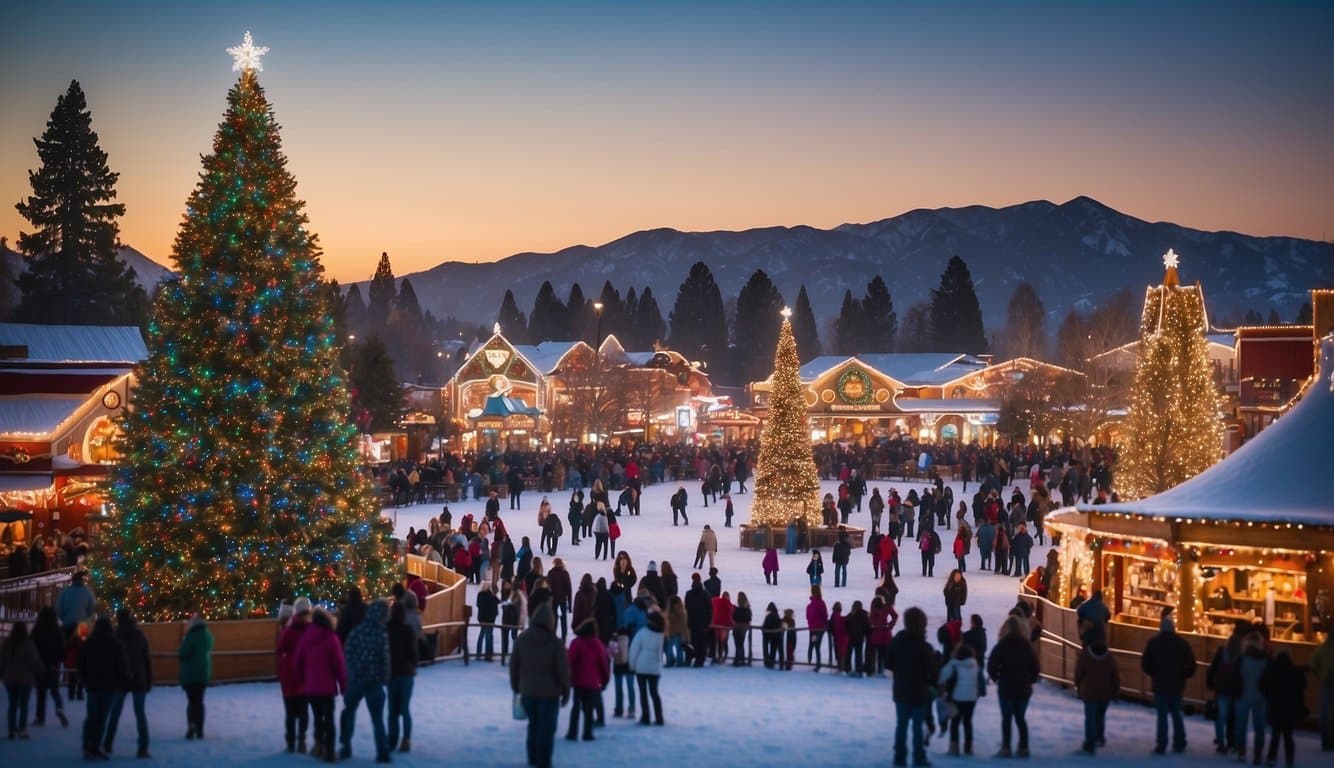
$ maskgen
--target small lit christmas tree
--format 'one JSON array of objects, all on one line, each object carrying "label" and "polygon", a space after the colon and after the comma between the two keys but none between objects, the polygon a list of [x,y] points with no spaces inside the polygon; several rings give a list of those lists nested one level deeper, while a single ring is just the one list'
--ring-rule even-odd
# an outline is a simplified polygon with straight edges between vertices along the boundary
[{"label": "small lit christmas tree", "polygon": [[750,521],[752,526],[786,526],[790,520],[804,516],[808,524],[815,527],[822,523],[818,474],[812,455],[805,400],[799,374],[799,356],[790,321],[791,310],[784,308],[776,350],[768,416],[761,437],[761,445],[755,471],[754,499]]},{"label": "small lit christmas tree", "polygon": [[108,526],[96,572],[113,605],[127,605],[146,618],[166,620],[198,611],[213,619],[269,614],[281,599],[300,594],[328,602],[355,583],[368,595],[387,595],[396,568],[390,527],[380,518],[376,494],[362,473],[356,442],[317,246],[281,150],[279,129],[256,75],[259,54],[247,33],[244,45],[231,50],[242,74],[228,96],[229,104],[172,250],[179,278],[161,286],[148,331],[149,359],[144,363],[124,421],[123,461],[112,490],[118,519]]},{"label": "small lit christmas tree", "polygon": [[1129,415],[1130,440],[1121,456],[1122,469],[1116,486],[1120,496],[1129,499],[1140,498],[1164,491],[1202,472],[1221,458],[1224,427],[1221,415],[1221,406],[1206,345],[1207,320],[1201,286],[1180,286],[1177,270],[1178,256],[1170,249],[1164,258],[1166,272],[1162,285],[1147,289],[1141,328],[1142,334]]}]

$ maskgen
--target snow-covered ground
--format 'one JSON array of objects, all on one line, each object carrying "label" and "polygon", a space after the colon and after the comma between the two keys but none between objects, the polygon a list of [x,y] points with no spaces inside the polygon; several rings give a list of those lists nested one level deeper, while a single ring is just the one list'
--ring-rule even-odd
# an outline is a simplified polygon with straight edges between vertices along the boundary
[{"label": "snow-covered ground", "polygon": [[[800,667],[789,673],[756,668],[667,669],[661,687],[667,728],[639,728],[631,721],[611,718],[594,743],[563,741],[569,710],[563,708],[554,762],[559,766],[632,765],[759,766],[888,765],[891,755],[894,713],[890,679],[854,679]],[[450,662],[420,669],[414,693],[413,753],[393,756],[398,764],[524,766],[524,723],[511,720],[507,670],[498,664]],[[158,687],[147,697],[155,761],[180,765],[287,764],[308,759],[283,754],[282,703],[276,683],[217,686],[207,693],[206,741],[184,741],[184,694],[175,687]],[[690,486],[690,527],[672,527],[667,500],[675,485],[651,486],[644,495],[641,517],[623,517],[620,548],[629,552],[641,577],[649,560],[671,561],[686,588],[701,525],[708,523],[720,532],[718,565],[725,590],[746,592],[760,617],[767,602],[795,609],[803,625],[808,589],[804,569],[809,555],[783,556],[779,587],[765,585],[760,565],[762,553],[740,550],[736,529],[722,529],[722,507],[699,505],[697,484]],[[1154,711],[1136,703],[1115,703],[1108,714],[1109,745],[1098,756],[1099,765],[1129,765],[1149,758],[1162,765],[1219,764],[1212,748],[1213,725],[1198,715],[1187,719],[1190,746],[1187,754],[1152,757]],[[1082,739],[1082,706],[1070,692],[1044,682],[1036,692],[1029,710],[1033,763],[1054,764],[1085,759],[1074,755]],[[80,761],[79,734],[83,704],[70,704],[71,728],[30,728],[34,738],[25,742],[0,741],[0,764],[17,766]],[[945,616],[941,590],[954,559],[940,555],[934,579],[922,578],[915,552],[903,558],[897,609],[921,606],[930,618],[931,635]],[[1016,598],[1018,579],[969,571],[969,601],[963,611],[984,616],[990,641]],[[874,584],[868,554],[854,550],[848,588],[832,589],[832,563],[825,574],[825,600],[869,603]],[[975,714],[977,761],[994,754],[1000,745],[999,714],[993,687]],[[567,534],[558,551],[576,583],[584,572],[610,577],[610,561],[592,561],[592,541],[572,548]],[[521,511],[501,510],[512,535],[539,539],[535,516],[542,494],[526,493]],[[396,510],[399,534],[439,513],[439,505],[420,505]],[[374,752],[367,717],[361,713],[354,741],[355,760],[368,763]],[[133,714],[127,709],[121,719],[117,756],[134,753]],[[1298,734],[1298,761],[1309,762],[1319,747],[1313,733]],[[944,755],[946,739],[934,738],[930,758],[942,766],[971,760]],[[736,524],[747,520],[751,495],[735,495]],[[481,501],[451,505],[456,522],[464,512],[482,513]],[[563,515],[569,494],[551,494],[552,506]],[[852,524],[869,525],[869,513],[853,514]],[[1044,562],[1046,548],[1038,548],[1031,557],[1034,565]],[[906,495],[908,484],[879,482],[882,492],[895,485]],[[955,498],[963,498],[960,484],[954,484]],[[611,688],[604,695],[611,711]]]}]

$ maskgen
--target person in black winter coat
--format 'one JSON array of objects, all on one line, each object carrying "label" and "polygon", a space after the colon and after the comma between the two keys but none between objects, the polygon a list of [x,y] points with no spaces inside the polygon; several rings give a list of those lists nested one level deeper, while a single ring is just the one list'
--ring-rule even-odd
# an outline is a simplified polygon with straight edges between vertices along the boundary
[{"label": "person in black winter coat", "polygon": [[33,725],[41,726],[45,724],[46,702],[48,691],[55,704],[55,713],[62,726],[68,726],[68,719],[63,710],[63,704],[60,693],[60,666],[65,656],[66,644],[65,638],[53,607],[47,606],[40,610],[31,636],[43,661],[43,668],[38,677],[36,687],[36,714]]},{"label": "person in black winter coat", "polygon": [[864,666],[864,647],[870,631],[870,618],[860,601],[854,601],[844,619],[845,631],[847,636],[849,652],[844,660],[844,672],[850,672],[852,677],[862,677]]},{"label": "person in black winter coat", "polygon": [[87,706],[82,738],[84,757],[88,759],[107,759],[102,749],[102,740],[108,716],[117,694],[127,689],[131,680],[123,646],[115,636],[110,618],[103,616],[98,618],[88,639],[79,651],[77,667],[87,693]]},{"label": "person in black winter coat", "polygon": [[764,666],[769,669],[782,668],[783,664],[782,653],[782,621],[775,603],[771,602],[766,606],[766,613],[762,626],[762,650]]},{"label": "person in black winter coat", "polygon": [[416,630],[407,623],[405,605],[397,600],[391,608],[387,628],[390,656],[390,677],[388,689],[388,711],[387,744],[389,751],[398,750],[405,753],[410,751],[412,723],[410,704],[418,662],[418,652]]},{"label": "person in black winter coat", "polygon": [[346,592],[345,603],[342,610],[338,612],[336,632],[341,642],[345,647],[349,633],[366,617],[366,605],[363,600],[361,590],[356,586],[350,586]]},{"label": "person in black winter coat", "polygon": [[893,765],[906,766],[908,729],[912,728],[912,759],[915,766],[928,766],[924,741],[924,729],[933,697],[932,689],[938,674],[938,666],[935,652],[926,638],[927,617],[921,609],[912,606],[904,612],[904,628],[896,634],[890,644],[886,666],[893,672],[893,696],[897,715],[895,735]]},{"label": "person in black winter coat", "polygon": [[117,613],[116,639],[121,643],[126,657],[128,676],[128,685],[125,691],[117,693],[112,704],[103,740],[103,752],[111,754],[116,733],[125,698],[128,694],[132,699],[137,731],[137,758],[148,758],[149,732],[145,708],[145,699],[152,686],[151,650],[147,639],[129,610],[122,607]]},{"label": "person in black winter coat", "polygon": [[1260,690],[1265,695],[1267,717],[1272,730],[1267,759],[1267,765],[1275,765],[1280,738],[1284,743],[1285,765],[1289,768],[1293,765],[1295,748],[1293,730],[1296,724],[1307,716],[1305,704],[1306,674],[1294,665],[1288,651],[1282,650],[1268,663],[1260,680]]},{"label": "person in black winter coat", "polygon": [[834,587],[845,587],[847,583],[847,568],[850,558],[851,547],[848,534],[845,530],[840,530],[837,541],[833,546],[831,557],[834,567]]},{"label": "person in black winter coat", "polygon": [[479,626],[475,656],[483,657],[485,647],[485,661],[493,661],[495,625],[499,616],[500,602],[493,586],[487,581],[479,591],[476,599],[477,619]]},{"label": "person in black winter coat", "polygon": [[703,667],[705,658],[709,655],[710,638],[714,635],[709,629],[712,618],[712,602],[708,593],[704,588],[698,573],[693,573],[692,584],[685,596],[684,603],[687,615],[687,624],[690,634],[690,642],[692,647],[693,667]]},{"label": "person in black winter coat", "polygon": [[989,677],[997,684],[997,692],[1002,719],[1002,747],[997,756],[1004,758],[1011,757],[1011,725],[1013,721],[1018,731],[1017,757],[1029,757],[1026,711],[1039,671],[1038,662],[1022,619],[1011,615],[1002,626],[997,644],[992,650],[986,666]]},{"label": "person in black winter coat", "polygon": [[1157,719],[1155,754],[1163,754],[1167,749],[1167,722],[1170,715],[1173,727],[1173,752],[1183,752],[1186,747],[1186,735],[1182,710],[1182,697],[1187,679],[1195,674],[1196,660],[1189,643],[1176,633],[1174,623],[1168,610],[1162,618],[1160,632],[1148,641],[1141,658],[1142,671],[1151,678]]}]

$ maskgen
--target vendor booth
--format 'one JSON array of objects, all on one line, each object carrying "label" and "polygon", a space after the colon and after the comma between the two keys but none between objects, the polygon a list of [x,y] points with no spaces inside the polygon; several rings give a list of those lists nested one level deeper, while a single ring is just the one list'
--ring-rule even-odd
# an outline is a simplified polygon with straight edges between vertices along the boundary
[{"label": "vendor booth", "polygon": [[[1061,537],[1059,568],[1046,598],[1025,595],[1038,609],[1045,628],[1042,650],[1043,675],[1069,681],[1079,649],[1077,621],[1067,607],[1079,592],[1101,590],[1112,615],[1108,641],[1122,662],[1122,679],[1126,688],[1148,687],[1138,668],[1138,655],[1159,625],[1164,609],[1173,608],[1177,629],[1192,643],[1198,663],[1205,665],[1238,623],[1264,626],[1274,650],[1286,649],[1298,665],[1306,663],[1330,630],[1334,615],[1334,504],[1322,475],[1334,450],[1334,337],[1322,344],[1321,369],[1298,404],[1288,414],[1222,462],[1177,487],[1140,501],[1066,508],[1047,516],[1047,529]],[[1185,698],[1198,701],[1207,698],[1202,672],[1190,680]]]}]

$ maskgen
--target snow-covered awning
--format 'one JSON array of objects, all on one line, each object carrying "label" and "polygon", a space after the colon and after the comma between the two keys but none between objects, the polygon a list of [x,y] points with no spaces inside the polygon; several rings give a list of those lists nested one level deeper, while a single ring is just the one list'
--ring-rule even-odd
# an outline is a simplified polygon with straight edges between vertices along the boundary
[{"label": "snow-covered awning", "polygon": [[1140,501],[1100,505],[1077,505],[1079,512],[1148,515],[1175,518],[1297,524],[1334,527],[1334,500],[1323,480],[1334,452],[1334,335],[1321,341],[1321,368],[1297,406],[1223,461],[1178,486]]}]

